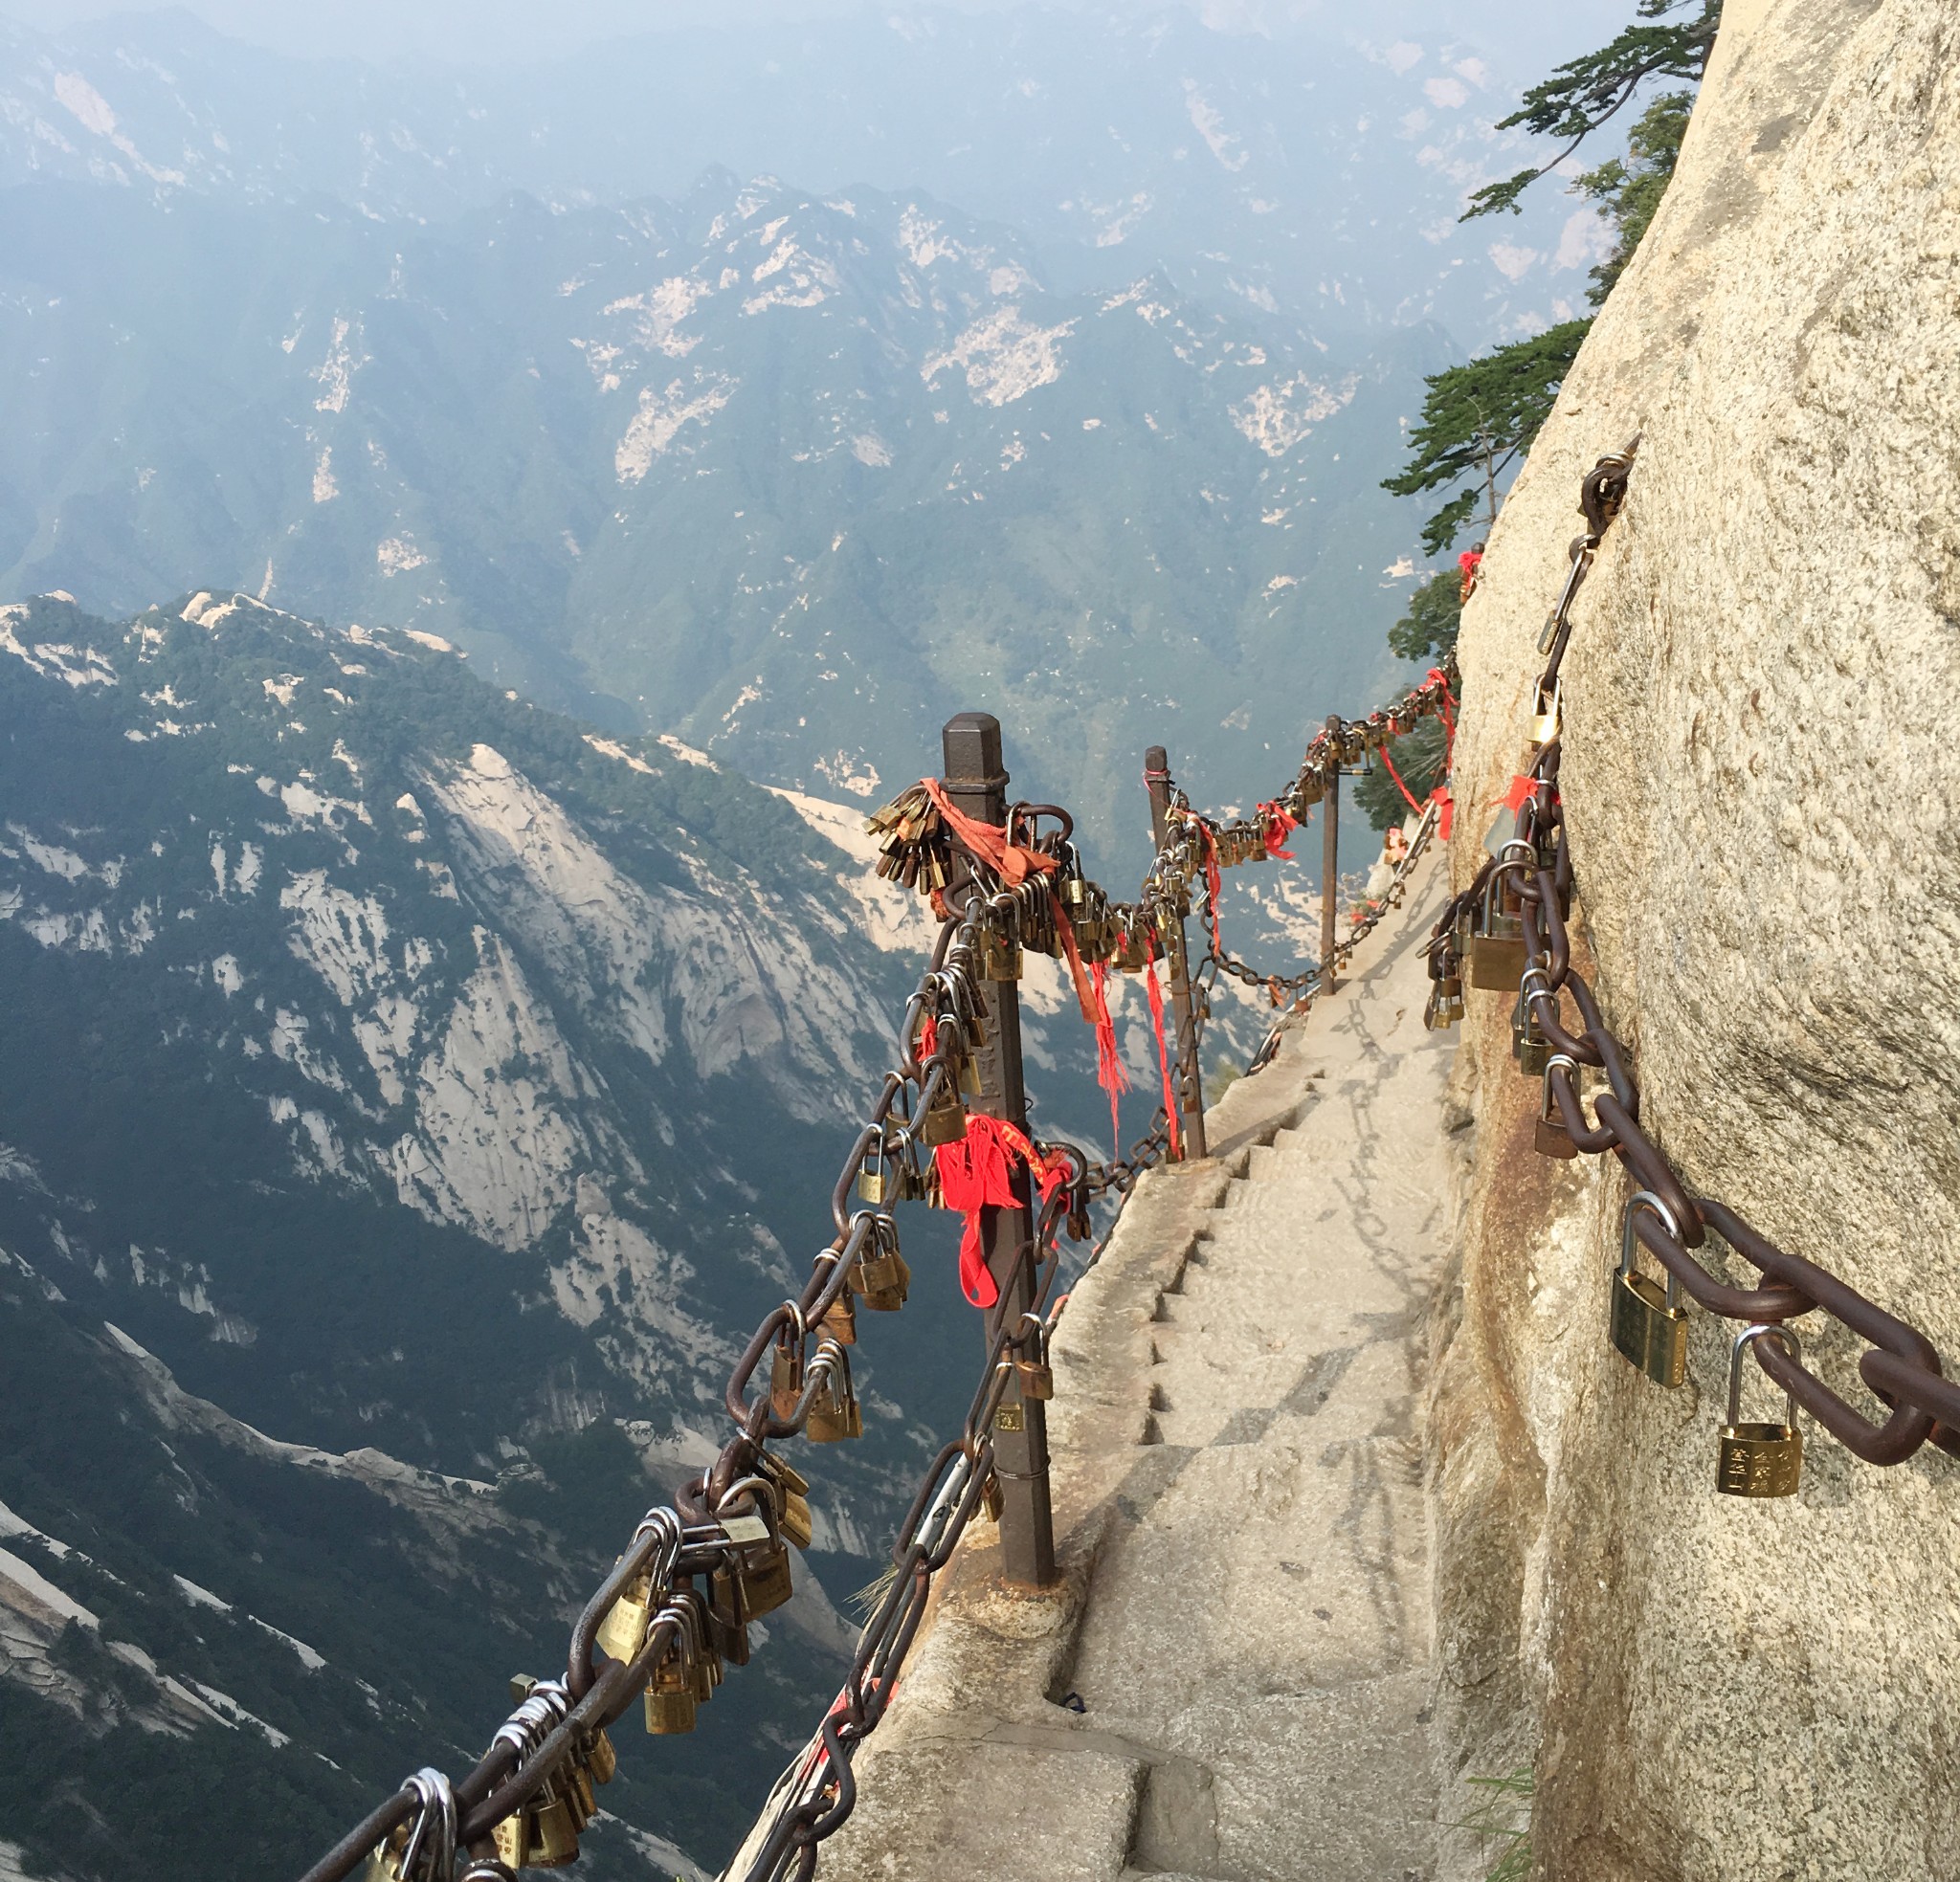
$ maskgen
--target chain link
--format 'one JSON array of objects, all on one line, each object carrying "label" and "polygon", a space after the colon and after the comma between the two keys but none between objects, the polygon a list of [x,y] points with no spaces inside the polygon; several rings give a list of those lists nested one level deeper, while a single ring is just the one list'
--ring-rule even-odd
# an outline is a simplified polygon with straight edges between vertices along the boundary
[{"label": "chain link", "polygon": [[[1492,905],[1513,899],[1523,953],[1513,1040],[1545,1049],[1539,1146],[1555,1157],[1614,1154],[1637,1185],[1624,1213],[1625,1249],[1645,1248],[1679,1290],[1704,1310],[1755,1329],[1821,1312],[1862,1342],[1858,1372],[1885,1411],[1880,1419],[1851,1404],[1802,1362],[1796,1341],[1744,1336],[1742,1343],[1765,1374],[1856,1455],[1876,1466],[1902,1464],[1928,1443],[1960,1456],[1960,1386],[1945,1376],[1941,1355],[1923,1333],[1865,1296],[1821,1264],[1787,1251],[1760,1232],[1741,1213],[1687,1182],[1643,1123],[1631,1052],[1605,1023],[1592,988],[1572,965],[1565,914],[1573,882],[1569,832],[1558,789],[1561,747],[1556,717],[1559,670],[1573,628],[1569,613],[1607,528],[1624,501],[1638,439],[1602,459],[1582,481],[1581,505],[1589,529],[1571,544],[1570,569],[1539,647],[1549,656],[1538,688],[1543,738],[1523,786],[1512,836],[1444,910],[1431,935],[1432,1016],[1459,995],[1464,945],[1488,939]],[[1755,1287],[1736,1286],[1696,1252],[1724,1246],[1762,1277]],[[1589,1120],[1580,1082],[1587,1068],[1604,1077]],[[1562,1000],[1570,994],[1578,1024],[1568,1030]]]},{"label": "chain link", "polygon": [[[1060,951],[1063,922],[1084,955],[1140,968],[1167,955],[1209,867],[1264,857],[1324,794],[1327,776],[1449,701],[1453,664],[1389,709],[1318,733],[1290,786],[1254,819],[1205,819],[1173,786],[1174,814],[1134,902],[1118,902],[1081,874],[1069,813],[1056,806],[1016,805],[1008,812],[1007,839],[1056,859],[1064,881],[1079,880],[1080,914],[1060,905],[1044,875],[1015,882],[950,835],[914,791],[879,814],[893,838],[879,870],[930,895],[945,920],[900,1028],[901,1057],[872,1100],[831,1196],[835,1241],[816,1254],[802,1293],[766,1316],[736,1363],[723,1394],[734,1429],[711,1465],[649,1514],[573,1627],[565,1680],[531,1685],[475,1767],[452,1784],[438,1771],[419,1771],[304,1872],[301,1882],[341,1882],[378,1850],[402,1882],[448,1882],[457,1860],[479,1882],[523,1864],[526,1812],[568,1808],[574,1832],[591,1819],[591,1784],[611,1777],[610,1727],[677,1654],[746,1659],[746,1619],[739,1597],[728,1619],[698,1592],[788,1571],[785,1538],[802,1479],[767,1447],[808,1430],[813,1417],[855,1414],[845,1335],[851,1295],[877,1295],[868,1274],[899,1260],[893,1194],[854,1209],[852,1186],[873,1169],[914,1201],[931,1196],[926,1119],[937,1109],[961,1106],[959,1073],[982,1040],[982,947],[1001,943]],[[993,1418],[1017,1360],[1042,1352],[1068,1297],[1056,1295],[1061,1229],[1085,1236],[1089,1199],[1114,1192],[1120,1210],[1141,1176],[1169,1154],[1169,1118],[1163,1108],[1126,1155],[1095,1164],[1073,1143],[1036,1142],[1038,1154],[1062,1165],[1066,1180],[1039,1206],[1033,1237],[1017,1253],[1033,1308],[995,1330],[959,1437],[943,1446],[919,1486],[892,1547],[893,1580],[864,1629],[837,1697],[737,1858],[740,1882],[779,1882],[814,1873],[817,1848],[852,1813],[854,1749],[880,1724],[938,1575],[991,1486]],[[1194,1064],[1216,971],[1249,972],[1214,951],[1202,964],[1189,1030],[1179,1030],[1180,1064]],[[1385,902],[1335,950],[1338,963],[1394,902],[1435,823],[1433,808]],[[628,1603],[644,1611],[644,1633],[622,1659],[600,1642]],[[781,1352],[793,1384],[778,1391],[771,1355]],[[750,1391],[766,1358],[772,1366],[768,1389]],[[523,1830],[508,1857],[503,1845],[514,1823]],[[1091,1250],[1085,1266],[1098,1260],[1113,1228]],[[1287,985],[1318,985],[1319,967]]]}]

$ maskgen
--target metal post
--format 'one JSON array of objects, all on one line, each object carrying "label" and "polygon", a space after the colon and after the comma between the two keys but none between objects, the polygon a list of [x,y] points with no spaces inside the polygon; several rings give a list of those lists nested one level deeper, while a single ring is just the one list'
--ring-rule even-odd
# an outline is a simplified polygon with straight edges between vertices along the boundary
[{"label": "metal post", "polygon": [[[1017,1374],[1010,1380],[996,1412],[992,1436],[1003,1506],[1000,1523],[1004,1575],[1009,1582],[1037,1586],[1053,1584],[1056,1575],[1044,1402],[1024,1398]],[[998,825],[1005,821],[1007,774],[1003,766],[1000,724],[991,714],[964,713],[947,721],[943,732],[944,782],[955,808],[983,822]],[[983,983],[988,1040],[974,1057],[981,1092],[968,1099],[969,1109],[1003,1118],[1025,1132],[1027,1125],[1017,985],[1012,982]],[[1001,1293],[997,1304],[986,1314],[984,1332],[988,1351],[1004,1324],[1013,1325],[1033,1303],[1033,1267],[1022,1251],[1032,1248],[1034,1229],[1027,1171],[1019,1168],[1013,1179],[1019,1201],[1012,1207],[988,1206],[981,1210],[981,1233],[987,1263]]]},{"label": "metal post", "polygon": [[[1180,918],[1170,947],[1169,980],[1176,1032],[1178,1068],[1177,1086],[1186,1158],[1207,1156],[1201,1071],[1197,1031],[1193,1018],[1184,921]],[[1166,836],[1169,801],[1167,751],[1161,747],[1150,747],[1145,755],[1155,847],[1161,852]]]},{"label": "metal post", "polygon": [[[1338,823],[1340,804],[1340,771],[1337,753],[1326,773],[1323,802],[1324,819],[1324,838],[1320,989],[1324,992],[1335,984],[1338,882]],[[1330,745],[1339,738],[1344,722],[1337,714],[1325,720]]]}]

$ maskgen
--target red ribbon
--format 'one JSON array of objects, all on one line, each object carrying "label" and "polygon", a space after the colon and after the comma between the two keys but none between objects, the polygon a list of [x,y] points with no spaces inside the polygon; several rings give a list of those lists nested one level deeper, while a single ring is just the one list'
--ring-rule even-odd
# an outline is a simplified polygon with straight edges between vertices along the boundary
[{"label": "red ribbon", "polygon": [[1058,867],[1057,857],[1010,841],[1005,828],[973,819],[953,807],[941,780],[926,778],[920,783],[948,827],[969,852],[993,870],[1008,887],[1017,886],[1031,875],[1051,873]]},{"label": "red ribbon", "polygon": [[1385,742],[1380,749],[1380,756],[1391,776],[1413,811],[1420,815],[1421,808],[1395,767],[1390,755],[1388,746]]},{"label": "red ribbon", "polygon": [[1298,821],[1281,807],[1278,802],[1262,802],[1257,808],[1261,818],[1265,851],[1268,857],[1275,860],[1294,860],[1294,852],[1282,847],[1288,835],[1298,825]]},{"label": "red ribbon", "polygon": [[1160,1064],[1168,1122],[1170,1156],[1174,1162],[1182,1159],[1180,1117],[1169,1066],[1164,1016],[1163,999],[1156,973],[1156,953],[1153,940],[1146,934],[1147,964],[1144,975]]},{"label": "red ribbon", "polygon": [[1013,1185],[1015,1165],[1025,1165],[1034,1173],[1040,1200],[1045,1203],[1068,1178],[1068,1162],[1061,1156],[1045,1157],[1018,1128],[1005,1120],[983,1114],[969,1114],[965,1140],[936,1147],[935,1155],[945,1205],[964,1214],[965,1222],[959,1258],[959,1276],[964,1295],[974,1307],[991,1308],[999,1300],[999,1288],[986,1262],[982,1234],[983,1208],[1018,1206],[1021,1200]]},{"label": "red ribbon", "polygon": [[1098,1063],[1097,1077],[1099,1086],[1109,1096],[1112,1126],[1112,1157],[1121,1158],[1122,1147],[1118,1094],[1130,1089],[1129,1075],[1118,1052],[1113,1022],[1108,1007],[1106,994],[1107,964],[1098,961],[1091,969],[1096,1007],[1094,1020]]}]

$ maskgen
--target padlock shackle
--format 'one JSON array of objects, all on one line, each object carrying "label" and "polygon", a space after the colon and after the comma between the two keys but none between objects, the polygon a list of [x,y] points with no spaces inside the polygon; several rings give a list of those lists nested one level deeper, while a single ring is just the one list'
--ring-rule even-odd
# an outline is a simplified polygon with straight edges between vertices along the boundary
[{"label": "padlock shackle", "polygon": [[[1766,1322],[1748,1325],[1737,1335],[1732,1342],[1727,1397],[1727,1426],[1733,1429],[1740,1422],[1742,1362],[1746,1348],[1757,1339],[1774,1336],[1793,1361],[1801,1361],[1800,1340],[1795,1329],[1779,1322]],[[1795,1428],[1795,1397],[1787,1391],[1785,1428]]]},{"label": "padlock shackle", "polygon": [[[1634,1264],[1637,1244],[1636,1216],[1644,1207],[1657,1215],[1671,1236],[1679,1241],[1680,1232],[1672,1213],[1659,1197],[1650,1190],[1640,1189],[1629,1198],[1623,1212],[1622,1247],[1617,1272],[1621,1276],[1630,1277],[1636,1272]],[[1666,1288],[1666,1307],[1672,1313],[1679,1305],[1680,1283],[1670,1270],[1665,1273]]]}]

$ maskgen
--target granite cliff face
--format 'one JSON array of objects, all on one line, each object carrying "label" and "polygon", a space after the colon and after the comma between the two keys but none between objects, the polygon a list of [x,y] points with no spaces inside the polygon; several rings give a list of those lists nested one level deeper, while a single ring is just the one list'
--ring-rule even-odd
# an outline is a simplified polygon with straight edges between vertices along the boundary
[{"label": "granite cliff face", "polygon": [[[1946,848],[1960,764],[1948,725],[1960,668],[1960,531],[1950,497],[1960,447],[1960,14],[1933,0],[1732,0],[1675,182],[1651,233],[1597,323],[1497,528],[1465,625],[1460,802],[1496,798],[1524,748],[1539,627],[1564,572],[1579,476],[1602,453],[1643,434],[1629,498],[1579,602],[1564,676],[1564,782],[1581,918],[1609,1021],[1636,1049],[1648,1127],[1699,1193],[1720,1195],[1780,1245],[1826,1262],[1872,1299],[1912,1318],[1949,1355],[1960,1345],[1960,1136],[1953,1123],[1960,1013],[1960,902]],[[1872,1469],[1811,1425],[1801,1494],[1771,1504],[1719,1497],[1712,1488],[1730,1326],[1695,1313],[1685,1390],[1659,1391],[1614,1356],[1605,1331],[1627,1177],[1612,1162],[1553,1163],[1531,1151],[1533,1090],[1508,1059],[1508,1000],[1474,993],[1457,1076],[1473,1135],[1458,1283],[1438,1341],[1434,1427],[1444,1718],[1463,1776],[1536,1764],[1535,1874],[1591,1882],[1960,1874],[1960,1801],[1949,1727],[1959,1646],[1960,1474],[1930,1448],[1899,1469]],[[1808,1316],[1806,1360],[1847,1400],[1883,1415],[1857,1377],[1858,1341]],[[1453,864],[1460,883],[1480,861],[1484,814],[1465,818]]]}]

